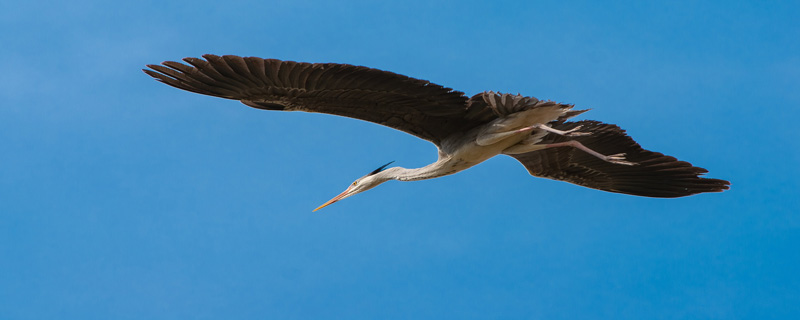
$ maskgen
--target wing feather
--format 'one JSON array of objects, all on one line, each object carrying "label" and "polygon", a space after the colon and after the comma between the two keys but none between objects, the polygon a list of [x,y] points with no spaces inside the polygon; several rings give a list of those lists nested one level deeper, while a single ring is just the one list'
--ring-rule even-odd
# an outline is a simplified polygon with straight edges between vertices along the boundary
[{"label": "wing feather", "polygon": [[204,59],[194,58],[183,58],[184,63],[167,61],[159,65],[150,65],[143,72],[168,85],[196,93],[238,100],[251,107],[272,110],[319,112],[355,118],[388,126],[436,143],[456,132],[467,130],[483,123],[474,119],[466,119],[467,99],[463,93],[425,81],[381,70],[345,64],[326,63],[316,64],[250,57],[203,55]]},{"label": "wing feather", "polygon": [[586,136],[566,137],[554,134],[547,135],[541,143],[555,143],[572,139],[580,142],[589,148],[605,155],[625,153],[627,160],[638,164],[633,166],[622,165],[610,163],[571,147],[550,148],[522,154],[511,155],[525,166],[531,175],[564,181],[591,188],[613,192],[642,196],[672,198],[707,192],[719,192],[728,189],[730,183],[724,180],[699,177],[708,171],[670,156],[644,149],[617,126],[594,121],[580,121],[557,124],[552,127],[559,130],[569,130],[581,124],[580,131],[592,133]]}]

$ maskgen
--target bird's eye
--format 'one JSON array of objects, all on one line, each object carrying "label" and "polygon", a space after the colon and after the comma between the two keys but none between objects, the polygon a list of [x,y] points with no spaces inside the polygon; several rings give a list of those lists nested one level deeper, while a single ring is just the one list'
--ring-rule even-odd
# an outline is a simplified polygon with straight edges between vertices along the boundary
[{"label": "bird's eye", "polygon": [[356,186],[358,182],[356,181],[355,180],[352,184],[352,186]]}]

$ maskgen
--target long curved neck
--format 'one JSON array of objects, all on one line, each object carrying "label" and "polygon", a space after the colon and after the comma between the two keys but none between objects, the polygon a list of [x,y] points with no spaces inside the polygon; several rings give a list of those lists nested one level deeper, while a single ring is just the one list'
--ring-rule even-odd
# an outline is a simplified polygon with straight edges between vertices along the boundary
[{"label": "long curved neck", "polygon": [[455,168],[449,164],[449,161],[440,159],[439,161],[430,164],[424,167],[411,169],[400,167],[395,167],[389,168],[377,174],[381,176],[381,178],[398,180],[399,181],[412,181],[430,179],[456,173],[461,170]]}]

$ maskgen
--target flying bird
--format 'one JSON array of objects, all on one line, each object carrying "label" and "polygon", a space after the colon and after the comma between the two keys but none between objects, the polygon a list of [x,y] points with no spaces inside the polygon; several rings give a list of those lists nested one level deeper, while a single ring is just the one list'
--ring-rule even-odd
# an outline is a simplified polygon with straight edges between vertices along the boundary
[{"label": "flying bird", "polygon": [[720,192],[729,188],[729,181],[701,177],[707,170],[659,153],[643,149],[618,126],[591,120],[567,121],[588,110],[573,110],[573,105],[537,99],[533,97],[488,91],[467,97],[464,93],[429,82],[386,71],[360,66],[332,63],[307,63],[228,55],[222,56],[206,54],[201,58],[183,58],[184,63],[167,61],[159,65],[148,65],[144,72],[159,81],[171,86],[196,93],[240,101],[247,106],[267,110],[315,112],[354,118],[376,123],[405,132],[434,143],[438,149],[438,160],[424,167],[411,169],[384,165],[351,183],[345,191],[318,207],[314,211],[390,180],[411,181],[435,178],[460,172],[497,155],[504,154],[515,158],[534,176],[558,180],[605,191],[648,197],[673,198],[708,192]]}]

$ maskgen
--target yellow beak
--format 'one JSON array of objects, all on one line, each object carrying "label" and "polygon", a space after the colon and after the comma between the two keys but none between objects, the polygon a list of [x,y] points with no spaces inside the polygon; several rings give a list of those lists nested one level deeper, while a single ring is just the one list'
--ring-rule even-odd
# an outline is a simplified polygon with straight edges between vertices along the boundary
[{"label": "yellow beak", "polygon": [[343,192],[330,200],[326,202],[312,211],[313,212],[314,212],[329,205],[338,201],[348,195],[349,189],[349,188]]}]

